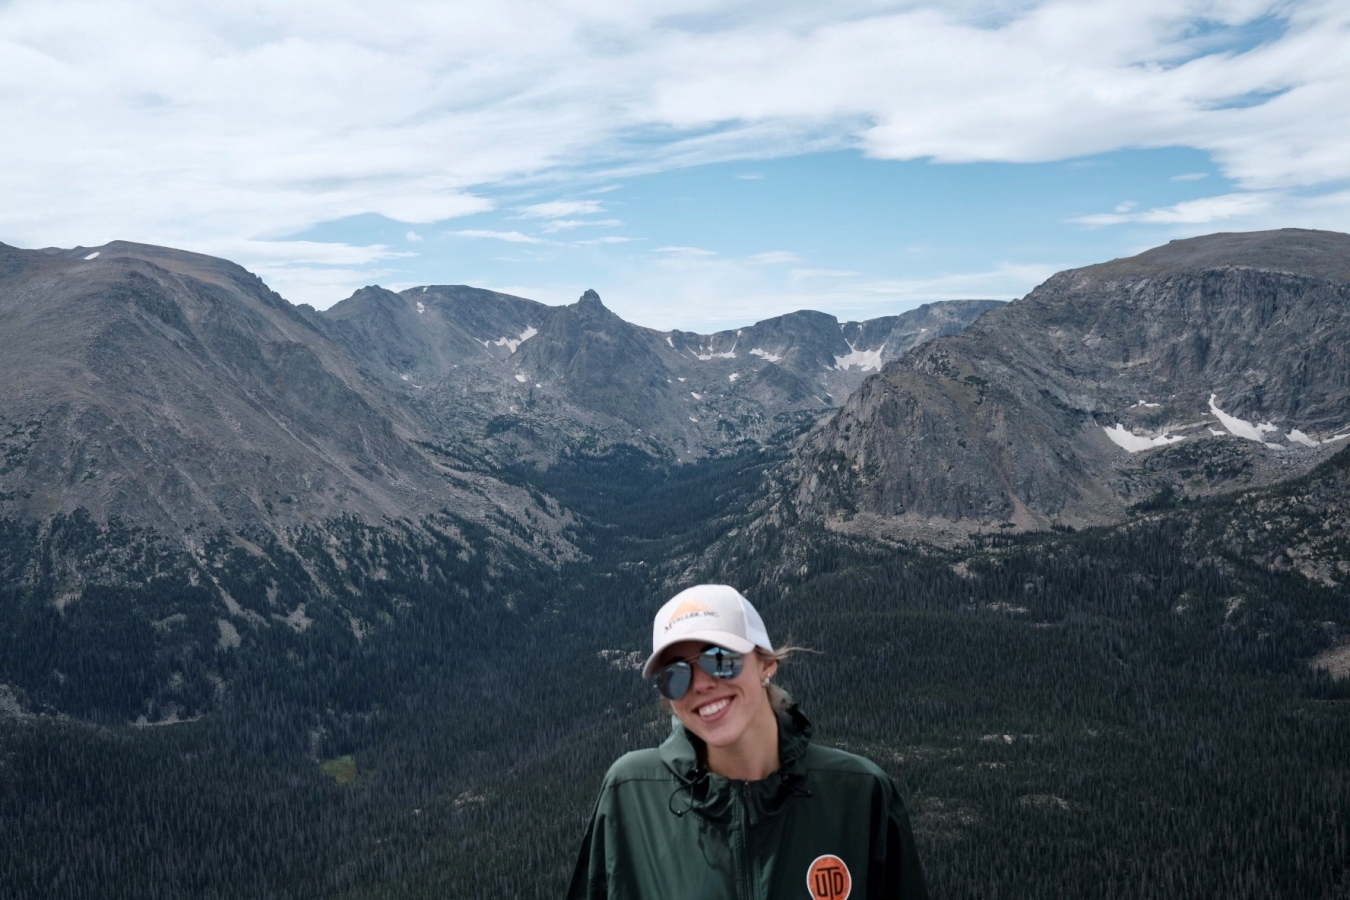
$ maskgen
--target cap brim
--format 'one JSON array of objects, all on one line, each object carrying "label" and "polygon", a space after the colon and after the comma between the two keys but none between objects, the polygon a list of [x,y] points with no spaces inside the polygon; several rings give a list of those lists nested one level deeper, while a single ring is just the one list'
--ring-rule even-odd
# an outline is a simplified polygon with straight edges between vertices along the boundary
[{"label": "cap brim", "polygon": [[656,648],[645,663],[642,672],[644,678],[649,678],[653,676],[658,666],[658,660],[667,648],[675,644],[687,641],[718,645],[740,653],[749,653],[755,649],[756,644],[744,637],[723,631],[708,630],[682,633],[673,636]]}]

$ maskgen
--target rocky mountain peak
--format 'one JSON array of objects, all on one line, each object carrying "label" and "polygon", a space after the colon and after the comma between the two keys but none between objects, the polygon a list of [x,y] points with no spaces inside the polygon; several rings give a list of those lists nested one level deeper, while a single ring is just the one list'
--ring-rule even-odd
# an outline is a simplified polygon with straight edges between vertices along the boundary
[{"label": "rocky mountain peak", "polygon": [[577,302],[577,306],[584,310],[604,310],[605,308],[598,293],[592,289],[587,289],[581,296]]},{"label": "rocky mountain peak", "polygon": [[1174,242],[1127,259],[1058,273],[1021,300],[991,311],[957,336],[936,339],[865,382],[806,449],[802,496],[811,502],[912,524],[933,520],[1026,528],[1116,522],[1128,509],[1166,490],[1190,497],[1266,484],[1307,469],[1343,445],[1350,429],[1350,235],[1295,229],[1243,234],[1220,234]]}]

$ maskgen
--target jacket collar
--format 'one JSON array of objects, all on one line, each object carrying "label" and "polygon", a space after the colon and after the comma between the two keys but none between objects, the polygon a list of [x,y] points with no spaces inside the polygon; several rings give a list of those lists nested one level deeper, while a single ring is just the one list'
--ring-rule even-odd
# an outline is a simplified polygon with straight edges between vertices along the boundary
[{"label": "jacket collar", "polygon": [[[735,782],[708,771],[703,761],[705,748],[703,741],[686,729],[677,717],[672,716],[672,732],[659,748],[660,758],[680,784],[677,793],[688,793],[688,806],[707,818],[722,819],[730,815],[736,791],[741,791],[749,802],[751,821],[780,813],[788,799],[795,795],[809,795],[802,786],[807,776],[806,754],[812,729],[809,721],[794,704],[778,716],[780,769],[761,781]],[[678,809],[673,795],[672,810]]]}]

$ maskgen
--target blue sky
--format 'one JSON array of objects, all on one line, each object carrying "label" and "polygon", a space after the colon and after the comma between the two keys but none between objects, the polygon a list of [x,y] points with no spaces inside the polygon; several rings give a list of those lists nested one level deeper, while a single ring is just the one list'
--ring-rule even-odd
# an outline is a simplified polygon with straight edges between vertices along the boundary
[{"label": "blue sky", "polygon": [[626,319],[660,328],[721,329],[805,307],[852,319],[890,314],[936,298],[1021,296],[1055,271],[1137,252],[1179,236],[1288,226],[1350,229],[1350,8],[1344,2],[1236,0],[895,3],[849,0],[828,4],[669,0],[663,3],[511,0],[482,10],[419,2],[289,2],[282,10],[228,1],[195,11],[169,0],[0,2],[0,117],[25,137],[0,148],[0,240],[20,246],[96,246],[115,237],[182,247],[236,259],[289,299],[326,308],[365,284],[467,283],[561,304],[594,287]]},{"label": "blue sky", "polygon": [[[493,193],[494,209],[419,228],[378,216],[360,216],[319,225],[287,237],[315,241],[388,244],[412,255],[385,262],[381,282],[395,288],[450,280],[495,287],[551,303],[572,302],[584,288],[595,287],[617,312],[645,324],[655,311],[662,327],[717,328],[744,323],[772,298],[737,296],[736,288],[767,292],[780,281],[794,300],[848,319],[884,315],[925,300],[993,296],[1010,300],[1055,271],[1135,252],[1158,242],[1157,228],[1130,223],[1107,229],[1075,222],[1080,217],[1123,206],[1156,208],[1227,192],[1228,186],[1203,153],[1176,147],[1168,150],[1124,151],[1062,162],[938,164],[927,161],[877,161],[848,149],[747,163],[712,163],[589,186],[583,178],[570,193],[527,188]],[[668,309],[631,285],[659,292],[661,279],[703,282],[707,305],[674,303]],[[551,218],[529,210],[545,203],[559,204]],[[702,319],[693,322],[680,314],[697,305]]]}]

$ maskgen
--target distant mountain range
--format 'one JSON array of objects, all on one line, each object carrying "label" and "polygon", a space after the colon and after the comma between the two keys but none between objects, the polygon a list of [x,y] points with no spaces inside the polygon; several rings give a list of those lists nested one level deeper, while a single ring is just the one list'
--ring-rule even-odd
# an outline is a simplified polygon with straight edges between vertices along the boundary
[{"label": "distant mountain range", "polygon": [[1003,526],[1025,529],[1100,524],[1122,520],[1130,507],[1164,496],[1200,496],[1273,483],[1303,473],[1350,442],[1350,235],[1287,228],[1271,232],[1213,235],[1171,243],[1133,257],[1058,273],[1026,297],[989,312],[963,333],[927,343],[870,378],[809,438],[783,480],[804,508],[848,530],[921,539]]},{"label": "distant mountain range", "polygon": [[933,303],[901,315],[845,324],[824,313],[800,311],[740,329],[704,335],[681,331],[662,332],[628,323],[607,309],[594,291],[586,291],[574,305],[558,307],[472,288],[434,286],[395,292],[366,288],[317,316],[369,379],[392,391],[392,400],[418,416],[428,434],[462,443],[466,438],[500,458],[524,458],[546,466],[562,451],[628,444],[661,458],[691,460],[747,442],[765,442],[793,421],[808,421],[839,404],[872,372],[926,340],[955,333],[1000,302],[976,300]]},{"label": "distant mountain range", "polygon": [[931,304],[902,315],[846,324],[822,313],[798,312],[715,335],[657,331],[624,322],[588,290],[575,305],[559,307],[463,286],[427,286],[396,293],[369,286],[324,312],[288,304],[249,272],[227,261],[159,247],[117,242],[102,247],[32,251],[0,245],[0,355],[6,375],[0,382],[0,512],[31,521],[84,508],[101,522],[114,514],[168,533],[259,525],[272,529],[348,514],[367,521],[409,519],[444,510],[509,534],[499,516],[556,537],[566,512],[532,503],[524,490],[493,476],[503,463],[551,464],[565,454],[630,444],[662,460],[690,460],[793,432],[843,401],[872,372],[929,339],[958,332],[997,301],[955,301]]},{"label": "distant mountain range", "polygon": [[1108,523],[1164,491],[1187,497],[1265,485],[1304,473],[1350,438],[1350,235],[1290,229],[1179,240],[1134,257],[1060,273],[1021,300],[936,302],[904,314],[855,323],[804,310],[713,335],[649,329],[622,320],[591,290],[567,307],[466,287],[364,288],[325,312],[291,305],[233,263],[176,250],[119,242],[96,248],[31,251],[0,245],[0,360],[0,512],[31,522],[84,507],[99,521],[115,514],[169,533],[253,524],[276,529],[346,514],[373,522],[447,512],[504,530],[502,516],[562,547],[568,512],[532,502],[525,487],[499,476],[503,466],[547,467],[571,455],[632,446],[656,460],[689,461],[749,446],[781,443],[818,421],[779,477],[804,511],[846,529],[935,538],[1001,526],[1023,529]]}]

